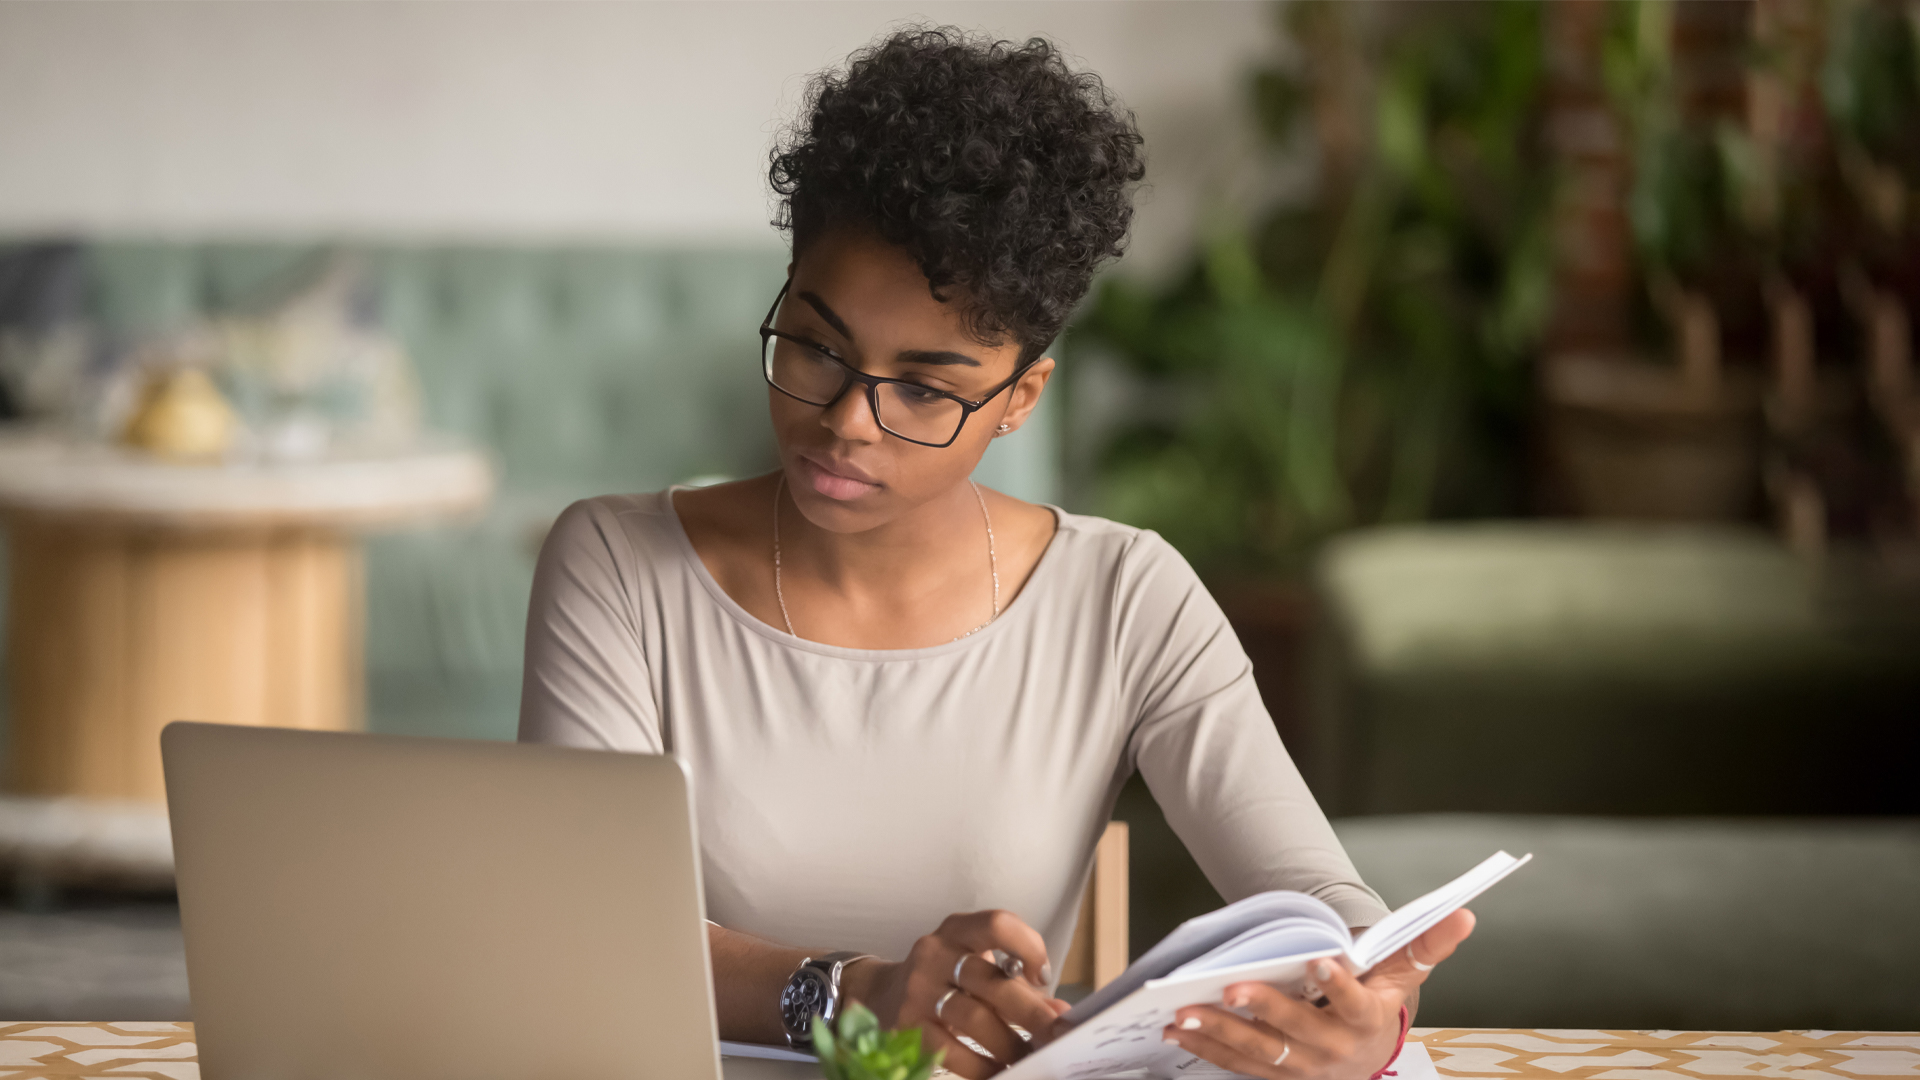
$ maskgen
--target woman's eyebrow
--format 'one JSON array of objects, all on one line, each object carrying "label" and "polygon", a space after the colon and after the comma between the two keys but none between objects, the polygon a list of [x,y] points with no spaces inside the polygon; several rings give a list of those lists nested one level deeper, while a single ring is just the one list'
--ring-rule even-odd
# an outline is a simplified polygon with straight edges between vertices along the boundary
[{"label": "woman's eyebrow", "polygon": [[855,341],[855,337],[843,321],[820,297],[809,291],[803,291],[797,295],[808,304],[835,330],[850,343]]},{"label": "woman's eyebrow", "polygon": [[[943,350],[907,350],[897,355],[900,363],[939,366],[950,366],[954,365],[980,367],[981,363],[976,359],[961,353]],[[850,343],[856,342],[855,336],[841,319],[822,298],[810,291],[802,291],[797,295],[837,332]]]},{"label": "woman's eyebrow", "polygon": [[980,362],[972,357],[957,352],[936,350],[907,350],[898,354],[898,361],[905,364],[934,365],[960,365],[980,367]]}]

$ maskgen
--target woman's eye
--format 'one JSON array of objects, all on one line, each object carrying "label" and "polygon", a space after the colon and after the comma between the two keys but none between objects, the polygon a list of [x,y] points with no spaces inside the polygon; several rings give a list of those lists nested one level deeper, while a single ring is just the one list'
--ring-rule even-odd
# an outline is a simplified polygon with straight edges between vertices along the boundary
[{"label": "woman's eye", "polygon": [[916,403],[930,403],[944,399],[945,395],[938,391],[909,384],[902,384],[903,392],[907,399]]}]

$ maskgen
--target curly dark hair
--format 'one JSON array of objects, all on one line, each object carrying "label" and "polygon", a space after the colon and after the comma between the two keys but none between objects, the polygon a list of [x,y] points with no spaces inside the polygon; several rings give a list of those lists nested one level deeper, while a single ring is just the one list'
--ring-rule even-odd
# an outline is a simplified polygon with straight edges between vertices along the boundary
[{"label": "curly dark hair", "polygon": [[824,71],[811,81],[802,120],[781,138],[771,154],[770,182],[781,199],[776,226],[790,231],[795,256],[830,227],[861,226],[908,250],[943,303],[957,289],[968,333],[986,343],[1019,342],[1021,366],[1031,363],[1058,334],[1101,263],[1122,253],[1133,211],[1132,191],[1144,174],[1142,141],[1133,119],[1092,72],[1072,72],[1054,45],[1038,37],[1021,44],[970,35],[956,28],[904,29],[853,55],[844,71]]}]

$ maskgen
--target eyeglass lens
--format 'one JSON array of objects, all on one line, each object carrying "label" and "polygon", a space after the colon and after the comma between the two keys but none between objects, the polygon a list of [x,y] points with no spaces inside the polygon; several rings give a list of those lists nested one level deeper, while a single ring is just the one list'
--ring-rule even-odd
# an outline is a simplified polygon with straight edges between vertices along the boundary
[{"label": "eyeglass lens", "polygon": [[[958,401],[932,390],[920,391],[907,384],[888,382],[875,386],[878,409],[877,421],[887,430],[910,440],[931,443],[944,443],[955,437],[967,411]],[[775,387],[804,402],[824,406],[837,399],[853,379],[848,367],[815,349],[781,337],[768,336],[764,359],[765,374]]]}]

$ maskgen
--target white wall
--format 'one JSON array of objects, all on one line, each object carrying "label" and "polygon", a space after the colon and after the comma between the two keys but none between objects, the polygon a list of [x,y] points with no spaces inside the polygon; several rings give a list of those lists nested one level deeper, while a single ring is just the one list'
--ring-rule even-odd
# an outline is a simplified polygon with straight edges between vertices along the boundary
[{"label": "white wall", "polygon": [[204,235],[341,233],[773,243],[764,164],[775,129],[797,107],[805,77],[904,20],[922,18],[1015,37],[1046,33],[1102,76],[1137,112],[1148,141],[1152,189],[1143,202],[1130,269],[1150,270],[1179,257],[1210,187],[1249,151],[1241,92],[1248,60],[1269,48],[1271,8],[1246,0],[1100,0],[1021,2],[786,0],[635,3],[210,3],[193,0],[74,3],[0,1],[0,232],[127,231]]}]

